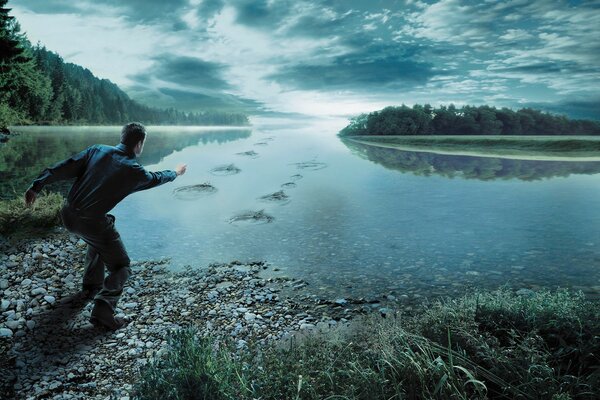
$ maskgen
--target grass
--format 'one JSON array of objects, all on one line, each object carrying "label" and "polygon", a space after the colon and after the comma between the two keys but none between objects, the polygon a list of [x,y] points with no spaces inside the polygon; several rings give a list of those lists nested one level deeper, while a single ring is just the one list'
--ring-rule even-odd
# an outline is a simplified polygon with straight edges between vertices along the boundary
[{"label": "grass", "polygon": [[59,211],[62,205],[64,197],[58,193],[42,191],[38,196],[32,207],[26,207],[23,195],[9,200],[0,200],[0,234],[17,238],[29,237],[33,235],[42,235],[51,228],[61,224]]},{"label": "grass", "polygon": [[543,291],[529,297],[518,296],[506,289],[469,295],[455,300],[437,301],[419,315],[388,318],[369,316],[356,320],[350,326],[262,347],[253,344],[238,350],[230,340],[203,336],[193,327],[172,332],[166,353],[142,367],[134,389],[136,399],[304,399],[505,399],[596,399],[600,394],[600,313],[597,306],[585,300],[582,294],[561,290],[554,292]]}]

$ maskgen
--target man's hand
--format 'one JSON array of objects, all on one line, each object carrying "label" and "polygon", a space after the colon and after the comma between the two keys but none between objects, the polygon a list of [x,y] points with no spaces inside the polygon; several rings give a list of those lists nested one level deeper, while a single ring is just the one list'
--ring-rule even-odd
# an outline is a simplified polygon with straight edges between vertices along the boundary
[{"label": "man's hand", "polygon": [[31,206],[35,202],[37,194],[33,190],[29,189],[25,192],[25,202],[27,207]]},{"label": "man's hand", "polygon": [[182,175],[186,172],[187,164],[179,164],[176,168],[176,172],[178,176]]}]

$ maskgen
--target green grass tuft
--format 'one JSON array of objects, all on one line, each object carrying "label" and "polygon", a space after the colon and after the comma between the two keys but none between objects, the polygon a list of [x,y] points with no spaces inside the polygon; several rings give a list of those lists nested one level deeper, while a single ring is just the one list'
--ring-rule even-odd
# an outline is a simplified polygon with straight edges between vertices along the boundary
[{"label": "green grass tuft", "polygon": [[17,238],[43,234],[53,227],[61,224],[59,211],[62,205],[64,199],[62,195],[57,193],[41,191],[32,207],[26,207],[23,196],[8,200],[0,200],[0,234]]},{"label": "green grass tuft", "polygon": [[142,368],[134,395],[137,399],[353,399],[514,399],[596,399],[600,393],[600,340],[600,317],[597,305],[585,300],[581,294],[561,290],[554,292],[543,291],[529,297],[519,296],[507,290],[471,294],[455,300],[436,302],[420,315],[384,319],[374,315],[355,320],[350,326],[262,347],[252,345],[238,350],[229,339],[204,337],[192,327],[172,334],[166,354]]}]

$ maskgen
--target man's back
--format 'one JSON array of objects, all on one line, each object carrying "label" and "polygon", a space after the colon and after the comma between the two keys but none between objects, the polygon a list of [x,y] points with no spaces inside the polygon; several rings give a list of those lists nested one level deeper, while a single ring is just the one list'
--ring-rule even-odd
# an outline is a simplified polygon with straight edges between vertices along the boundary
[{"label": "man's back", "polygon": [[121,143],[116,146],[111,146],[100,144],[93,145],[72,157],[44,170],[31,186],[32,191],[39,192],[44,185],[62,179],[76,178],[67,198],[67,200],[72,207],[83,213],[95,215],[102,215],[108,212],[125,197],[134,192],[148,189],[172,181],[177,177],[177,173],[172,170],[153,172],[147,171],[137,161],[134,153]]}]

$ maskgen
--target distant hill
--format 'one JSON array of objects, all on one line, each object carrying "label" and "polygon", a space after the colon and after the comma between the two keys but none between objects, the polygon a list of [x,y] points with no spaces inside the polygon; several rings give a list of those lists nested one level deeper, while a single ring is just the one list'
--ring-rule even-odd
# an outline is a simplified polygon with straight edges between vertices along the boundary
[{"label": "distant hill", "polygon": [[360,115],[351,119],[350,124],[340,131],[339,136],[376,135],[600,135],[600,122],[587,120],[573,120],[561,115],[556,115],[529,108],[520,109],[516,111],[506,108],[499,109],[488,106],[465,106],[458,108],[452,104],[435,108],[427,104],[423,106],[416,104],[412,108],[404,105],[397,107],[390,106],[378,111]]},{"label": "distant hill", "polygon": [[21,31],[19,24],[9,13],[10,9],[4,7],[7,1],[0,0],[0,126],[20,124],[79,124],[83,125],[100,124],[123,124],[130,121],[139,121],[145,124],[161,125],[249,125],[246,114],[216,111],[196,112],[184,112],[173,109],[160,109],[143,105],[133,100],[115,84],[108,80],[95,77],[88,69],[71,63],[65,63],[60,56],[40,45],[33,46]]}]

